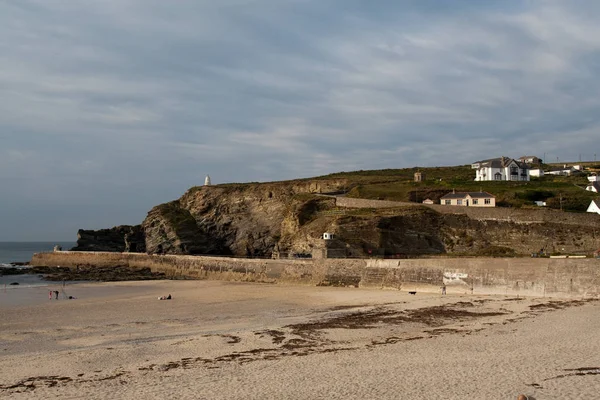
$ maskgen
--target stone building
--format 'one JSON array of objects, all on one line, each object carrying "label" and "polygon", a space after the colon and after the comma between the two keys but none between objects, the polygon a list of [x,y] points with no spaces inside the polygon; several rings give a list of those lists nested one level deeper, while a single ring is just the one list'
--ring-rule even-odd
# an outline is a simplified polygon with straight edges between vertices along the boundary
[{"label": "stone building", "polygon": [[414,175],[414,181],[417,182],[421,182],[425,181],[426,177],[425,178],[425,173],[421,172],[415,172]]}]

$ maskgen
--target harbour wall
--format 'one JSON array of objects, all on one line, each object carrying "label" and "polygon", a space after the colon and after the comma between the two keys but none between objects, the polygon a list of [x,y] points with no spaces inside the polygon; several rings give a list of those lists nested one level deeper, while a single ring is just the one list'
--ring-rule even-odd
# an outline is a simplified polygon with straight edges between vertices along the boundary
[{"label": "harbour wall", "polygon": [[66,251],[36,253],[31,260],[31,266],[57,266],[73,268],[80,266],[95,266],[99,267],[126,266],[133,268],[149,268],[155,272],[164,272],[168,278],[193,279],[204,279],[323,286],[336,286],[393,289],[405,291],[439,292],[445,284],[448,293],[496,294],[522,296],[568,297],[575,298],[600,296],[600,259],[565,258],[561,259],[535,258],[463,258],[393,259],[255,259],[203,256],[165,255],[151,255],[139,253],[76,252]]}]

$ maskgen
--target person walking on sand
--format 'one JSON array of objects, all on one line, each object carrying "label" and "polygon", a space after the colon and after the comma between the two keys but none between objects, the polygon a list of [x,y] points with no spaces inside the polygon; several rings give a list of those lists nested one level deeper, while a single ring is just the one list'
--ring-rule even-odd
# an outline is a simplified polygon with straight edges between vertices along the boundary
[{"label": "person walking on sand", "polygon": [[52,300],[53,291],[49,291],[49,300]]},{"label": "person walking on sand", "polygon": [[442,295],[446,295],[446,285],[444,284],[441,289],[442,289]]},{"label": "person walking on sand", "polygon": [[57,298],[57,300],[59,299],[58,295],[59,297],[59,291],[55,290],[54,292],[56,300]]}]

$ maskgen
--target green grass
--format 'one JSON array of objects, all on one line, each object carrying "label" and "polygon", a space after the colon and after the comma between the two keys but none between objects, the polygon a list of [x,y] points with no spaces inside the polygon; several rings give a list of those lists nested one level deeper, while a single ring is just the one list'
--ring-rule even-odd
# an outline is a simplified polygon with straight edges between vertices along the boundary
[{"label": "green grass", "polygon": [[[423,168],[410,168],[398,170],[390,170],[343,172],[318,178],[327,178],[348,179],[350,189],[348,193],[348,197],[398,201],[411,201],[420,202],[429,197],[437,203],[440,197],[453,190],[470,192],[479,191],[486,191],[496,196],[497,205],[501,207],[537,207],[533,201],[546,201],[549,207],[567,211],[584,212],[592,199],[597,198],[596,194],[584,191],[588,182],[585,176],[548,176],[541,178],[534,178],[528,182],[498,181],[490,181],[478,182],[474,181],[475,171],[469,166]],[[418,171],[424,173],[426,178],[424,182],[414,182],[414,173]]]}]

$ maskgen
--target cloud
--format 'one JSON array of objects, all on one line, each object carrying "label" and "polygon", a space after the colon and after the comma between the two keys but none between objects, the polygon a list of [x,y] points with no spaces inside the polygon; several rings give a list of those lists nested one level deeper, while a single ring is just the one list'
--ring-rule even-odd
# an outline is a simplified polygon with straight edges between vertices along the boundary
[{"label": "cloud", "polygon": [[[8,188],[0,203],[5,212],[25,216],[0,234],[0,239],[38,238],[21,208],[44,209],[49,202],[70,220],[57,230],[58,239],[69,238],[76,227],[98,228],[124,222],[139,223],[151,206],[178,197],[187,187],[201,183],[208,172],[215,182],[276,180],[321,175],[342,170],[461,164],[500,155],[544,154],[561,160],[592,159],[598,129],[600,45],[599,5],[582,0],[479,2],[456,0],[450,4],[431,0],[379,1],[376,6],[357,0],[312,1],[234,0],[221,1],[93,0],[72,3],[55,0],[23,0],[0,2],[0,184]],[[54,220],[42,216],[34,222],[48,235]],[[87,207],[96,211],[69,219],[68,209]]]}]

